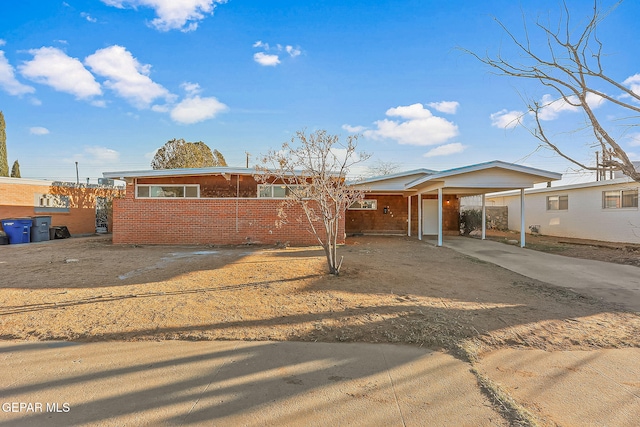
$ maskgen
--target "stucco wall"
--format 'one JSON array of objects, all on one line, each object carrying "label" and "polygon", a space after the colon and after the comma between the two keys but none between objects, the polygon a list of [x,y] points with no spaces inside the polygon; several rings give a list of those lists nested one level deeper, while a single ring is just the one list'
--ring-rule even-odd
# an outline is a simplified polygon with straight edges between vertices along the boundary
[{"label": "stucco wall", "polygon": [[[539,232],[544,235],[588,239],[617,242],[640,243],[640,212],[637,208],[603,209],[602,204],[602,191],[638,189],[638,183],[630,182],[623,182],[607,183],[606,181],[601,184],[581,188],[561,187],[525,192],[525,231],[529,232],[530,225],[540,225]],[[487,197],[487,202],[508,207],[509,213],[509,229],[520,231],[520,199],[519,195]],[[568,195],[568,209],[547,211],[546,206],[547,196]]]}]

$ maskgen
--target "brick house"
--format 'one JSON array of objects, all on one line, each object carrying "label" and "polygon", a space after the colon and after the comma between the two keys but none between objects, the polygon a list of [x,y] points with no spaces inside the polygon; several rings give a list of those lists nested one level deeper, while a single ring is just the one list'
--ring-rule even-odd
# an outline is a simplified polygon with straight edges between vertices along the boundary
[{"label": "brick house", "polygon": [[[113,213],[114,220],[113,243],[144,244],[267,244],[288,243],[292,245],[314,245],[319,243],[309,229],[301,208],[297,206],[282,207],[287,191],[286,186],[277,183],[261,184],[254,178],[255,170],[248,168],[216,167],[184,169],[156,170],[125,172],[109,172],[102,174],[107,178],[117,179],[126,181],[125,198],[114,200]],[[289,222],[278,226],[280,209],[284,209]],[[344,222],[341,227],[339,244],[344,242]]]},{"label": "brick house", "polygon": [[[246,168],[215,167],[205,168],[112,172],[103,173],[105,178],[118,179],[126,182],[125,198],[113,200],[113,242],[135,244],[233,244],[252,243],[271,244],[288,242],[293,245],[313,245],[319,243],[310,231],[301,208],[297,206],[281,207],[288,188],[280,183],[259,184],[254,177],[255,170]],[[339,243],[344,243],[345,234],[416,234],[420,240],[423,235],[438,235],[438,244],[442,245],[442,234],[459,234],[459,198],[463,195],[482,194],[504,190],[531,188],[536,183],[560,179],[560,174],[497,161],[445,171],[422,169],[369,179],[355,184],[367,191],[365,200],[350,207],[342,221]],[[285,209],[287,218],[292,219],[286,224],[278,227],[279,209]]]},{"label": "brick house", "polygon": [[[96,224],[97,212],[102,204],[106,204],[112,197],[120,192],[117,188],[95,185],[78,184],[66,182],[19,178],[0,177],[0,219],[27,217],[42,215],[51,217],[51,226],[67,226],[71,234],[90,234],[96,232]],[[110,224],[105,228],[110,229]]]}]

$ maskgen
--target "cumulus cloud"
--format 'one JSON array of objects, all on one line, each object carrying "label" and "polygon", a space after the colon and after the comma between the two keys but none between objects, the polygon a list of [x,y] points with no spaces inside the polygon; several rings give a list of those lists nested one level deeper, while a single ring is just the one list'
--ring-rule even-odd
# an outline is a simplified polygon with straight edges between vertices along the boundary
[{"label": "cumulus cloud", "polygon": [[429,106],[440,112],[450,114],[455,114],[459,106],[459,103],[455,101],[443,101],[439,102],[434,102],[427,104]]},{"label": "cumulus cloud", "polygon": [[374,139],[391,139],[395,140],[400,144],[423,146],[434,145],[442,143],[458,135],[459,134],[457,125],[443,118],[435,116],[419,102],[408,106],[402,106],[391,108],[386,111],[386,116],[400,118],[396,120],[385,119],[374,122],[377,128],[363,132],[363,136]]},{"label": "cumulus cloud", "polygon": [[191,124],[203,121],[214,117],[218,114],[229,109],[226,105],[220,102],[214,97],[206,97],[202,98],[196,95],[196,96],[186,98],[176,105],[171,111],[170,115],[173,120],[182,124]]},{"label": "cumulus cloud", "polygon": [[140,109],[147,108],[158,98],[170,99],[172,96],[167,89],[155,82],[149,77],[151,66],[140,64],[125,47],[114,45],[97,51],[93,54],[85,58],[85,62],[91,69],[95,73],[106,78],[104,85],[115,92],[119,96],[128,100],[131,104]]},{"label": "cumulus cloud", "polygon": [[623,84],[629,87],[635,94],[640,95],[640,74],[635,74],[635,75],[628,77],[625,81],[624,79]]},{"label": "cumulus cloud", "polygon": [[159,31],[168,31],[176,29],[187,32],[196,30],[200,21],[213,14],[216,5],[226,3],[227,0],[101,0],[107,5],[119,8],[131,7],[135,9],[138,7],[145,7],[153,9],[158,16],[149,23]]},{"label": "cumulus cloud", "polygon": [[21,74],[25,77],[35,82],[47,85],[58,91],[69,93],[74,95],[79,99],[84,99],[103,94],[100,85],[94,77],[83,65],[77,58],[73,58],[69,56],[60,49],[52,47],[41,47],[43,48],[29,50],[29,53],[33,55],[33,59],[29,61],[25,61],[19,68]]},{"label": "cumulus cloud", "polygon": [[491,125],[498,128],[506,129],[510,129],[514,128],[521,123],[522,118],[524,114],[522,111],[509,111],[504,109],[490,115]]},{"label": "cumulus cloud", "polygon": [[[549,121],[557,119],[562,112],[577,112],[581,110],[581,108],[576,106],[579,102],[577,97],[573,96],[568,98],[569,103],[562,98],[556,99],[549,94],[545,94],[540,101],[541,109],[539,112],[539,118],[542,120]],[[604,99],[597,95],[588,92],[586,99],[587,104],[593,109],[600,107],[605,101]]]},{"label": "cumulus cloud", "polygon": [[117,168],[120,162],[120,154],[118,151],[102,146],[85,146],[81,152],[74,155],[70,158],[63,159],[68,163],[78,162],[81,166],[87,166],[105,168]]},{"label": "cumulus cloud", "polygon": [[97,19],[92,17],[91,15],[85,12],[81,12],[81,17],[85,18],[88,22],[95,23],[97,22]]},{"label": "cumulus cloud", "polygon": [[[260,40],[254,43],[252,47],[261,49],[264,51],[253,54],[254,61],[264,66],[275,66],[281,63],[280,58],[280,54],[286,55],[288,54],[292,59],[302,54],[302,50],[298,47],[295,47],[291,45],[286,45],[276,44],[274,47]],[[269,52],[276,52],[274,53],[267,53]]]},{"label": "cumulus cloud", "polygon": [[275,66],[281,63],[280,62],[278,55],[268,54],[267,54],[263,52],[257,52],[259,53],[255,53],[253,57],[255,62],[263,66]]},{"label": "cumulus cloud", "polygon": [[47,128],[43,127],[31,127],[29,130],[30,134],[41,136],[39,135],[46,135],[50,133],[50,132]]},{"label": "cumulus cloud", "polygon": [[450,143],[433,148],[423,155],[423,157],[430,158],[430,157],[443,156],[460,153],[464,151],[466,147],[460,143]]},{"label": "cumulus cloud", "polygon": [[14,69],[6,59],[4,51],[0,50],[0,87],[5,91],[11,95],[21,95],[35,92],[35,88],[21,83],[16,79]]},{"label": "cumulus cloud", "polygon": [[366,131],[366,127],[362,126],[352,126],[347,124],[343,124],[345,125],[342,125],[342,129],[346,130],[347,132],[354,133],[359,133],[364,131],[365,129]]}]

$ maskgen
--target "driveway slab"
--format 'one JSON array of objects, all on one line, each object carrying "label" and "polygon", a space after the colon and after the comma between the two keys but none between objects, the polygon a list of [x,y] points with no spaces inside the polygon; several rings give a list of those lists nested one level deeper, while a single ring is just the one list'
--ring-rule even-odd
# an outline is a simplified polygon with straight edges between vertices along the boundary
[{"label": "driveway slab", "polygon": [[502,426],[507,425],[480,391],[468,365],[446,354],[412,347],[391,345],[282,342],[182,342],[178,341],[77,343],[55,342],[10,342],[0,342],[0,425],[59,426],[82,425],[242,425],[246,426],[273,425],[286,426],[345,425],[421,426],[426,424],[444,426]]},{"label": "driveway slab", "polygon": [[617,304],[629,310],[640,312],[640,268],[634,266],[624,265],[592,260],[581,259],[546,253],[512,245],[486,240],[454,236],[447,236],[443,245],[461,253],[494,264],[523,275],[550,284],[567,288]]}]

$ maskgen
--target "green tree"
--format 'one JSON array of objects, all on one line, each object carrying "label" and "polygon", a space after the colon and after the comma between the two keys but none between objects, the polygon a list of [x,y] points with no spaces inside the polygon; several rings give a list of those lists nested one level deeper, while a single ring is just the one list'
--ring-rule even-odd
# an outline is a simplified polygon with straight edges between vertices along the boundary
[{"label": "green tree", "polygon": [[18,160],[15,160],[12,166],[11,171],[11,177],[17,178],[21,178],[20,170],[20,166]]},{"label": "green tree", "polygon": [[197,168],[205,167],[228,166],[222,154],[217,150],[212,151],[204,142],[187,142],[183,139],[172,139],[157,151],[151,163],[153,169]]},{"label": "green tree", "polygon": [[2,111],[0,111],[0,176],[9,177],[9,171],[7,154],[6,139],[6,126],[4,116]]}]

